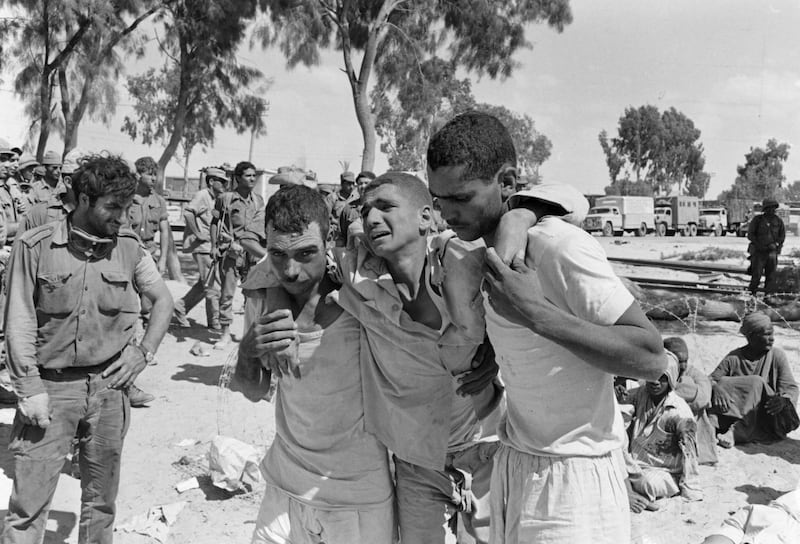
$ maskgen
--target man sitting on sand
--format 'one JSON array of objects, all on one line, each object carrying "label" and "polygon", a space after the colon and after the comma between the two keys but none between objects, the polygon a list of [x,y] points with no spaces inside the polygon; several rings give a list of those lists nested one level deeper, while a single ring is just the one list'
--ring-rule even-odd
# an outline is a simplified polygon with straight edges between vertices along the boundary
[{"label": "man sitting on sand", "polygon": [[740,331],[747,340],[747,344],[730,352],[720,363],[710,376],[713,383],[712,392],[713,413],[717,414],[720,446],[730,448],[736,443],[779,440],[798,427],[798,418],[795,407],[798,399],[798,387],[790,369],[786,355],[780,348],[774,346],[773,326],[769,317],[764,312],[753,312],[743,319]]},{"label": "man sitting on sand", "polygon": [[651,501],[679,494],[689,500],[702,500],[702,495],[696,482],[698,473],[696,439],[696,425],[692,411],[683,399],[675,393],[679,371],[677,357],[669,350],[666,354],[668,362],[666,370],[658,381],[648,381],[646,385],[630,392],[628,396],[635,409],[630,435],[630,453],[633,460],[633,473],[629,475],[633,490]]}]

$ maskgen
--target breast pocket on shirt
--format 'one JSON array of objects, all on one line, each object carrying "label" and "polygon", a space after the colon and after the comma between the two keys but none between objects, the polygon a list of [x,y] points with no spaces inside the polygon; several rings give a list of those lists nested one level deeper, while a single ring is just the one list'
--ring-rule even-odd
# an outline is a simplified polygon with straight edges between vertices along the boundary
[{"label": "breast pocket on shirt", "polygon": [[70,283],[71,273],[43,273],[37,275],[38,293],[37,309],[48,315],[57,316],[62,316],[70,314],[77,304],[77,301],[80,291],[74,288]]},{"label": "breast pocket on shirt", "polygon": [[138,312],[138,296],[135,291],[127,274],[122,272],[108,271],[104,271],[100,273],[102,279],[97,302],[98,308],[102,313],[109,314],[113,314],[121,312]]}]

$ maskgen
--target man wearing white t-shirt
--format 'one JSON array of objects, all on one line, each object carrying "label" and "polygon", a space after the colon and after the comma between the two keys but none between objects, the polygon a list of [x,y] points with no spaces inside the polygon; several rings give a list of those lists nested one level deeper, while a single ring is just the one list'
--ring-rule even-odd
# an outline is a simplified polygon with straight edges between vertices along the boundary
[{"label": "man wearing white t-shirt", "polygon": [[568,220],[578,222],[589,206],[580,194],[565,186],[534,187],[509,199],[509,206],[527,206],[542,220],[527,232],[527,249],[524,259],[517,255],[509,268],[491,246],[504,211],[500,180],[505,169],[516,165],[516,153],[507,129],[496,118],[475,111],[457,116],[432,137],[428,150],[429,189],[441,207],[444,220],[463,240],[485,239],[488,269],[483,287],[487,329],[506,388],[507,414],[498,431],[503,445],[497,454],[492,480],[492,543],[626,543],[631,535],[623,469],[617,458],[622,442],[622,425],[613,394],[613,375],[655,380],[663,373],[665,362],[660,336],[612,270],[599,243]]}]

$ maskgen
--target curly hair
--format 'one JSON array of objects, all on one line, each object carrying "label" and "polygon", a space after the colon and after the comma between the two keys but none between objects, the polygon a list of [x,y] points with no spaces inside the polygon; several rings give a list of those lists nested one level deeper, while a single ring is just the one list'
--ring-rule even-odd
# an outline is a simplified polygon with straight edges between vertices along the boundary
[{"label": "curly hair", "polygon": [[323,241],[327,239],[330,224],[329,211],[323,196],[318,191],[302,185],[288,185],[278,190],[268,201],[265,211],[265,229],[271,223],[274,230],[285,233],[301,233],[313,222],[318,222]]},{"label": "curly hair", "polygon": [[511,136],[500,120],[493,116],[482,112],[467,112],[452,119],[434,134],[429,143],[427,154],[427,166],[432,172],[441,167],[467,165],[463,175],[464,180],[478,179],[491,180],[504,165],[516,166],[517,155]]},{"label": "curly hair", "polygon": [[145,174],[156,175],[158,170],[157,162],[150,156],[146,156],[138,159],[134,162],[134,166],[137,174]]},{"label": "curly hair", "polygon": [[133,196],[137,185],[137,181],[127,162],[117,155],[103,154],[93,154],[81,158],[78,169],[72,175],[72,188],[77,199],[81,194],[86,194],[89,198],[90,204],[94,205],[97,199],[104,196],[114,195],[123,198],[129,198]]}]

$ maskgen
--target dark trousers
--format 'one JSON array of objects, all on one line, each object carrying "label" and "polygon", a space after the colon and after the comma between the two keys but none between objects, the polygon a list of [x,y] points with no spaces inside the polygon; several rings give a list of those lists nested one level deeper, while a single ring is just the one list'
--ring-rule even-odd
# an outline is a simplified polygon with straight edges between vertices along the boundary
[{"label": "dark trousers", "polygon": [[82,491],[79,536],[79,544],[108,544],[112,543],[115,512],[115,501],[119,485],[120,463],[123,441],[130,420],[127,394],[120,390],[107,388],[111,377],[103,379],[99,373],[88,374],[66,368],[63,374],[48,373],[43,382],[49,396],[52,412],[50,425],[46,429],[22,423],[18,413],[15,419],[9,449],[14,455],[14,482],[0,543],[5,544],[38,544],[42,542],[49,510],[62,467],[76,435],[79,439],[79,461]]},{"label": "dark trousers", "polygon": [[778,256],[776,251],[754,251],[751,256],[752,270],[751,281],[749,287],[750,292],[755,294],[759,285],[762,275],[765,277],[765,293],[771,293],[775,292],[775,273],[777,269],[777,260]]}]

